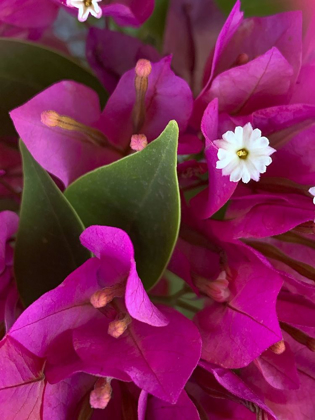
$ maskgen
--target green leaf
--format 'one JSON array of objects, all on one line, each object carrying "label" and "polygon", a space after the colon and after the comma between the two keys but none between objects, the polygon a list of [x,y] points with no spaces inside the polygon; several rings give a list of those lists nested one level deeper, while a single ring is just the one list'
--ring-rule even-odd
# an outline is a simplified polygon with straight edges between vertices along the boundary
[{"label": "green leaf", "polygon": [[171,121],[159,138],[152,142],[143,150],[104,167],[95,170],[85,175],[69,186],[65,193],[69,201],[77,211],[85,226],[96,225],[104,225],[118,227],[126,231],[131,237],[135,250],[137,269],[140,277],[147,289],[151,288],[161,276],[171,256],[178,234],[180,219],[180,204],[176,168],[178,128],[176,122]]},{"label": "green leaf", "polygon": [[15,108],[21,105],[49,86],[61,80],[70,79],[88,86],[95,90],[99,94],[102,107],[105,103],[107,98],[107,94],[102,86],[95,76],[88,70],[82,67],[70,58],[40,45],[18,40],[0,38],[0,96],[2,99],[0,103],[0,135],[7,136],[12,136],[17,135],[8,113]]},{"label": "green leaf", "polygon": [[25,305],[29,305],[44,293],[56,287],[74,270],[90,257],[90,253],[80,244],[79,236],[85,228],[74,210],[49,176],[34,159],[21,140],[20,147],[23,159],[24,185],[20,217],[20,221],[15,250],[14,263],[14,268],[18,289],[22,300]]},{"label": "green leaf", "polygon": [[[261,16],[270,15],[282,12],[288,10],[287,0],[242,0],[241,5],[241,10],[244,11],[246,17],[253,16]],[[216,0],[216,2],[221,9],[223,11],[228,15],[235,3],[235,0]]]}]

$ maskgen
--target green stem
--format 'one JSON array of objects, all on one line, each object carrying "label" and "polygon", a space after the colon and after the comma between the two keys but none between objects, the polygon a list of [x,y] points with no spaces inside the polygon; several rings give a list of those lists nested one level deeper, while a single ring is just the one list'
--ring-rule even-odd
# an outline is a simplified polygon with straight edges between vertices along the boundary
[{"label": "green stem", "polygon": [[198,308],[194,307],[194,306],[187,303],[179,300],[177,303],[177,307],[178,306],[182,308],[190,311],[191,312],[196,313],[200,310]]}]

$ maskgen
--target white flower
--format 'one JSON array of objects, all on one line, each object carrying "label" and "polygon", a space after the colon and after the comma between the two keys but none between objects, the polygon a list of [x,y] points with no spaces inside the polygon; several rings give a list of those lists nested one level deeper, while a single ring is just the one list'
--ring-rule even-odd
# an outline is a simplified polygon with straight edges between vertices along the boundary
[{"label": "white flower", "polygon": [[266,137],[262,137],[259,129],[253,129],[252,125],[249,123],[242,127],[239,126],[235,128],[235,132],[228,131],[224,134],[222,139],[214,141],[215,145],[219,148],[217,156],[218,160],[215,167],[222,170],[223,175],[230,175],[230,181],[237,182],[241,180],[246,184],[252,179],[259,182],[260,174],[266,172],[266,166],[270,165],[272,161],[270,155],[277,151],[269,146],[269,141]]},{"label": "white flower", "polygon": [[82,22],[86,21],[89,15],[90,14],[96,18],[100,18],[102,15],[102,11],[98,4],[101,0],[67,0],[67,6],[78,8],[78,19],[81,23]]},{"label": "white flower", "polygon": [[309,193],[313,196],[313,202],[315,205],[315,187],[313,187],[309,189]]}]

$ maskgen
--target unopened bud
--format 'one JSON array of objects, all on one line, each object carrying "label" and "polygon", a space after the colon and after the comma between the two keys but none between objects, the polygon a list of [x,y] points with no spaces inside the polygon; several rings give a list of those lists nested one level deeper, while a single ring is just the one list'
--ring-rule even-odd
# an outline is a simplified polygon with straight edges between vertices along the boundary
[{"label": "unopened bud", "polygon": [[127,314],[120,314],[120,316],[115,320],[109,323],[108,332],[108,334],[115,338],[119,338],[126,330],[131,322],[131,317]]},{"label": "unopened bud", "polygon": [[225,271],[222,271],[219,275],[217,279],[213,281],[211,281],[200,276],[195,275],[194,277],[195,283],[198,289],[214,300],[218,302],[224,302],[228,300],[230,295],[230,291],[228,287],[229,286],[229,282],[226,277],[227,276]]},{"label": "unopened bud", "polygon": [[143,78],[147,78],[150,74],[152,70],[152,66],[149,60],[144,59],[140,59],[137,63],[135,69],[136,75],[139,77]]},{"label": "unopened bud", "polygon": [[97,409],[105,409],[111,399],[112,389],[109,378],[100,378],[96,381],[93,392],[91,390],[90,397],[90,404],[92,408]]},{"label": "unopened bud", "polygon": [[133,136],[132,134],[130,146],[132,150],[137,151],[141,151],[147,146],[148,142],[146,136],[143,134],[134,134]]},{"label": "unopened bud", "polygon": [[239,54],[236,60],[236,66],[238,66],[246,64],[249,62],[249,57],[246,53],[242,53],[240,54]]},{"label": "unopened bud", "polygon": [[282,354],[285,350],[286,349],[285,342],[282,340],[281,340],[269,347],[269,351],[270,350],[274,353],[278,355]]},{"label": "unopened bud", "polygon": [[104,288],[95,292],[90,298],[90,302],[94,308],[100,308],[104,307],[109,303],[116,297],[122,297],[124,296],[125,288],[125,282],[121,282],[109,287]]}]

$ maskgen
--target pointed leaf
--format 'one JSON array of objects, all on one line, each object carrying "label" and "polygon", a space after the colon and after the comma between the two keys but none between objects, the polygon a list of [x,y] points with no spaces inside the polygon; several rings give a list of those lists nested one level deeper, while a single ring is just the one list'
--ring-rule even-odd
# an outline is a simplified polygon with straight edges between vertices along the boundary
[{"label": "pointed leaf", "polygon": [[158,139],[151,143],[142,151],[86,174],[71,185],[65,192],[67,198],[78,213],[85,226],[96,225],[107,225],[121,228],[127,232],[131,238],[134,246],[138,273],[146,288],[152,287],[161,276],[168,262],[178,235],[180,213],[179,194],[176,170],[176,153],[178,133],[178,128],[176,122],[170,122]]},{"label": "pointed leaf", "polygon": [[24,177],[24,186],[19,227],[16,245],[14,267],[17,284],[22,299],[26,306],[30,304],[44,293],[59,285],[69,274],[90,257],[89,252],[80,244],[79,237],[84,228],[82,223],[71,206],[48,175],[33,158],[21,140],[20,146],[23,159]]},{"label": "pointed leaf", "polygon": [[101,84],[92,73],[82,67],[70,58],[40,45],[14,39],[8,39],[0,38],[0,97],[6,99],[1,101],[0,106],[0,134],[8,136],[16,134],[8,113],[13,109],[21,105],[49,86],[61,80],[70,79],[88,86],[98,92],[101,100],[101,104],[104,105],[107,95]]}]

